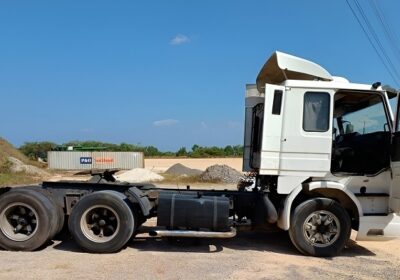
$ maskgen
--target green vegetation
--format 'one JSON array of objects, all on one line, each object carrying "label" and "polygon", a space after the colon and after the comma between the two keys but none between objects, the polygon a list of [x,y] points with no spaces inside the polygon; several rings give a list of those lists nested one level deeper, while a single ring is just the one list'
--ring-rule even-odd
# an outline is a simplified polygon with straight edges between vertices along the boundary
[{"label": "green vegetation", "polygon": [[46,159],[47,155],[47,151],[54,150],[66,150],[69,145],[78,148],[75,150],[86,151],[88,150],[93,151],[97,150],[118,151],[122,151],[143,152],[146,157],[190,157],[194,158],[215,157],[241,157],[243,154],[243,146],[239,145],[222,147],[205,147],[197,145],[194,145],[189,152],[185,147],[180,148],[178,151],[174,152],[169,151],[165,152],[158,150],[158,148],[153,146],[142,146],[125,143],[117,144],[94,141],[72,141],[61,145],[50,142],[28,142],[21,146],[19,149],[23,154],[32,159],[42,158]]},{"label": "green vegetation", "polygon": [[53,149],[57,147],[57,144],[50,142],[27,142],[18,149],[26,156],[31,159],[35,159],[40,158],[44,159],[47,158],[47,151],[51,151]]}]

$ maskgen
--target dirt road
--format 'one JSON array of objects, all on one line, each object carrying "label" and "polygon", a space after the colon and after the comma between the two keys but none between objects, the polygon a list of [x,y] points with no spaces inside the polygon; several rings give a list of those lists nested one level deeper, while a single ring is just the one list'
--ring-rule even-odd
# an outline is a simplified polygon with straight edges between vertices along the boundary
[{"label": "dirt road", "polygon": [[191,240],[171,241],[152,238],[142,234],[129,243],[128,247],[116,254],[100,255],[83,253],[66,234],[52,244],[38,252],[11,252],[1,251],[0,256],[0,279],[137,279],[272,279],[400,279],[400,241],[350,243],[341,256],[328,259],[321,259],[303,256],[298,253],[291,244],[287,234],[283,232],[261,233],[240,233],[238,237],[228,240],[209,239],[205,240]]}]

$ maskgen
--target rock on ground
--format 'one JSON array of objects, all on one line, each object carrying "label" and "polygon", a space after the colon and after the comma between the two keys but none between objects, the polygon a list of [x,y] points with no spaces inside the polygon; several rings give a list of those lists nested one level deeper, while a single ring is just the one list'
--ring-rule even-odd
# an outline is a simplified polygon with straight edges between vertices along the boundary
[{"label": "rock on ground", "polygon": [[42,176],[44,177],[49,176],[51,175],[47,172],[35,166],[26,164],[19,160],[19,159],[12,157],[8,157],[8,159],[11,163],[11,167],[10,168],[11,172],[16,173],[20,172],[24,172],[27,174],[37,176]]},{"label": "rock on ground", "polygon": [[177,163],[170,167],[165,173],[168,174],[176,175],[183,176],[181,175],[194,176],[199,175],[203,172],[201,170],[195,169],[190,168],[183,165],[179,163]]},{"label": "rock on ground", "polygon": [[121,174],[115,176],[116,180],[132,183],[148,182],[161,181],[165,178],[164,177],[158,174],[146,169],[142,168],[136,168],[127,171]]},{"label": "rock on ground", "polygon": [[203,181],[217,181],[225,183],[238,183],[239,181],[243,176],[243,174],[232,168],[226,165],[214,165],[209,167],[200,175],[200,179]]}]

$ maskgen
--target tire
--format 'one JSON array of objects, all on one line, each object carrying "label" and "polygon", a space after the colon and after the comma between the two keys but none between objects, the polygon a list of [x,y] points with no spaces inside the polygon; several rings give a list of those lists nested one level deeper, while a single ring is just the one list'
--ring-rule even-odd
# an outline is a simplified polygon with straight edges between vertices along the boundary
[{"label": "tire", "polygon": [[56,213],[56,220],[54,221],[55,225],[49,237],[49,240],[51,240],[63,229],[65,221],[65,216],[63,208],[58,204],[56,200],[50,192],[40,187],[35,187],[27,186],[29,187],[25,187],[25,188],[40,192],[41,193],[49,199],[53,206],[54,211],[52,211]]},{"label": "tire", "polygon": [[351,221],[349,215],[345,209],[332,199],[324,198],[314,198],[306,201],[297,206],[292,215],[291,220],[291,225],[289,231],[289,235],[292,242],[299,251],[304,254],[319,257],[326,257],[338,255],[343,248],[350,237],[351,229]]},{"label": "tire", "polygon": [[75,205],[69,218],[68,226],[71,234],[79,246],[85,251],[95,253],[111,253],[120,250],[128,241],[132,237],[136,224],[136,218],[127,201],[125,196],[119,193],[112,191],[100,191],[85,196]]},{"label": "tire", "polygon": [[0,246],[6,250],[19,251],[32,251],[44,245],[49,239],[51,233],[55,231],[57,215],[55,213],[52,202],[42,193],[32,189],[23,188],[11,190],[0,197]]}]

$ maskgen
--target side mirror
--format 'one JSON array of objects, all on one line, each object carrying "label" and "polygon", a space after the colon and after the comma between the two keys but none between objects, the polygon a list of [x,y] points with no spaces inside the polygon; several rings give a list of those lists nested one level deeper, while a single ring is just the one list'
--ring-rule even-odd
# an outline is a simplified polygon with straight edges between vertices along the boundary
[{"label": "side mirror", "polygon": [[349,134],[354,132],[354,126],[350,123],[349,123],[346,125],[345,134]]}]

